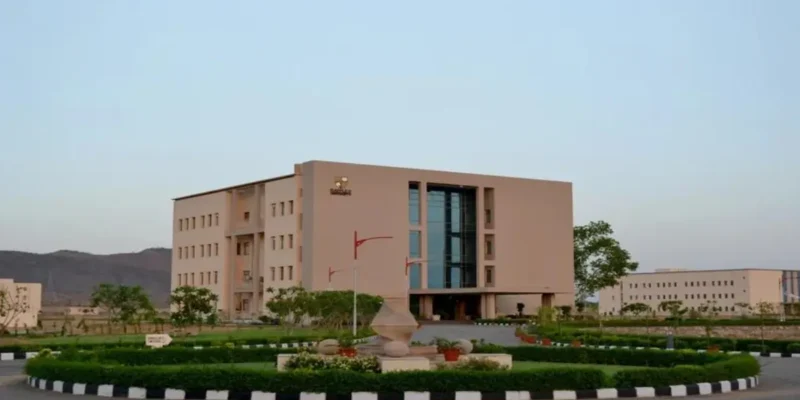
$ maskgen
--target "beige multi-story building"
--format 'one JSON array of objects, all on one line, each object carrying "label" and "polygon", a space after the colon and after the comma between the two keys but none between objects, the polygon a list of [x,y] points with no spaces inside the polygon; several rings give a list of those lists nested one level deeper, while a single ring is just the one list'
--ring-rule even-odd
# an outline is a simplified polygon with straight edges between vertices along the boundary
[{"label": "beige multi-story building", "polygon": [[2,312],[0,316],[0,331],[5,324],[5,330],[23,329],[27,327],[36,327],[38,323],[38,316],[42,306],[42,285],[39,283],[22,283],[16,282],[12,279],[0,279],[0,307]]},{"label": "beige multi-story building", "polygon": [[693,311],[704,305],[716,306],[721,315],[733,315],[747,313],[747,305],[754,308],[758,303],[765,302],[772,304],[776,312],[780,309],[781,304],[797,303],[799,299],[800,276],[798,271],[757,269],[707,270],[659,269],[651,273],[635,273],[622,278],[618,285],[602,289],[599,294],[599,312],[605,315],[619,315],[621,310],[625,305],[637,303],[647,304],[659,315],[665,315],[669,313],[658,308],[663,301],[681,301],[683,306]]},{"label": "beige multi-story building", "polygon": [[532,312],[540,304],[573,304],[572,188],[571,183],[435,171],[314,161],[295,165],[293,174],[174,199],[172,287],[190,285],[209,288],[220,296],[219,307],[228,318],[250,318],[266,312],[267,289],[301,286],[309,290],[352,290],[357,275],[357,291],[389,297],[408,297],[412,311],[424,316],[438,315],[444,319],[463,319],[515,313],[517,303],[524,303],[526,312]]}]

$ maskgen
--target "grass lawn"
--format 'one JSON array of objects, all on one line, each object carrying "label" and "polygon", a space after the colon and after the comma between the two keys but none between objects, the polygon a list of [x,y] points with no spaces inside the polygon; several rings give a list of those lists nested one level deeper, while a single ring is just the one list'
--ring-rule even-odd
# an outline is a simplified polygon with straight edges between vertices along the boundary
[{"label": "grass lawn", "polygon": [[[173,342],[201,340],[208,340],[226,342],[230,337],[234,340],[260,338],[271,339],[279,337],[298,336],[321,335],[325,333],[324,331],[303,328],[299,329],[293,329],[290,336],[284,328],[272,326],[250,327],[235,330],[201,332],[188,338],[173,337]],[[80,343],[115,343],[119,342],[128,343],[144,343],[146,334],[130,334],[128,335],[91,335],[39,338],[6,338],[0,339],[0,345],[25,344],[50,345],[60,345]]]},{"label": "grass lawn", "polygon": [[[643,368],[645,367],[633,366],[605,365],[587,364],[556,363],[541,362],[519,361],[513,363],[513,370],[520,371],[564,367],[572,367],[599,368],[609,376],[621,370],[636,368]],[[274,362],[256,362],[252,363],[222,364],[211,364],[206,366],[221,368],[233,367],[260,370],[269,371],[276,369]],[[171,365],[167,368],[179,368],[184,365]]]}]

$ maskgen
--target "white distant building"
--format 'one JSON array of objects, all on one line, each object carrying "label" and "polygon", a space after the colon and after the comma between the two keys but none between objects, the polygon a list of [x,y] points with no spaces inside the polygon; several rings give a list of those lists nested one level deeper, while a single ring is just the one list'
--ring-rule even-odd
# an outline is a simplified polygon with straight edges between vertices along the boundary
[{"label": "white distant building", "polygon": [[[12,330],[15,328],[23,329],[26,327],[37,327],[38,315],[42,306],[42,285],[38,283],[15,283],[13,279],[0,279],[0,292],[4,293],[3,297],[0,301],[15,304],[19,304],[24,307],[25,311],[17,315],[7,323],[7,330]],[[5,317],[0,317],[0,324],[5,322]],[[2,305],[4,311],[9,306]]]},{"label": "white distant building", "polygon": [[767,302],[774,305],[777,313],[781,304],[798,303],[800,292],[800,271],[755,269],[712,270],[658,269],[654,272],[631,274],[621,279],[618,285],[602,289],[599,294],[599,312],[605,315],[619,315],[621,308],[628,304],[639,303],[647,304],[661,316],[669,314],[657,309],[660,303],[666,301],[681,301],[684,307],[694,310],[712,300],[720,310],[720,315],[733,315],[743,313],[738,304],[745,303],[753,307],[760,302]]}]

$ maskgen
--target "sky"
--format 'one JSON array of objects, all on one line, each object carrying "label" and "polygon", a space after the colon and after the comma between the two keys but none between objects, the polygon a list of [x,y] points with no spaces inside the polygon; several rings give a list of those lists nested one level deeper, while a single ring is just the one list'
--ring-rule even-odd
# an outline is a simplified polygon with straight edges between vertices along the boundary
[{"label": "sky", "polygon": [[99,253],[126,252],[171,245],[172,197],[290,173],[294,163],[315,159],[571,181],[573,185],[575,224],[605,219],[644,271],[669,268],[800,268],[800,1],[668,1],[412,1],[396,3],[368,1],[304,2],[236,1],[0,1],[0,249],[46,252],[67,249]]}]

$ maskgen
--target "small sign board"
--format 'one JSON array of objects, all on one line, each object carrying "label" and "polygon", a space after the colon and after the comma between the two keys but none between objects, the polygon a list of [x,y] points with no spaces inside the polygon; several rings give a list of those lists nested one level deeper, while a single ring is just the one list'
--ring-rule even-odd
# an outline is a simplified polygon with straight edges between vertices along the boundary
[{"label": "small sign board", "polygon": [[168,345],[172,342],[172,338],[167,334],[146,334],[146,346],[153,348],[160,348]]}]

